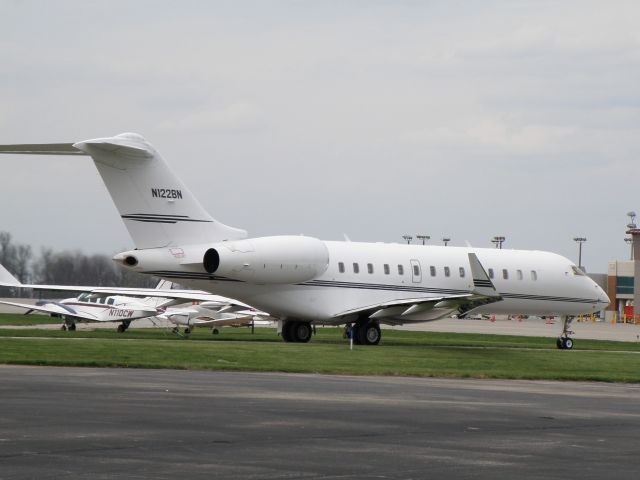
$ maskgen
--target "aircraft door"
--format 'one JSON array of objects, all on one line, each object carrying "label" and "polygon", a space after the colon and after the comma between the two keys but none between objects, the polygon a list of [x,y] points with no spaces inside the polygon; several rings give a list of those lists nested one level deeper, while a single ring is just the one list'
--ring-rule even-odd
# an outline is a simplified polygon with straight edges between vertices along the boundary
[{"label": "aircraft door", "polygon": [[421,283],[421,267],[419,262],[417,259],[414,259],[410,260],[411,267],[411,271],[412,279],[413,283]]}]

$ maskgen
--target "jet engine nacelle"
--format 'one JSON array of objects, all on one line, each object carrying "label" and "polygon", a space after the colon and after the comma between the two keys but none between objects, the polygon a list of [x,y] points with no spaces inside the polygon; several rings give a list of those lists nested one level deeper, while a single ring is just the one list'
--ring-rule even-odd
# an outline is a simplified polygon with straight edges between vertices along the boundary
[{"label": "jet engine nacelle", "polygon": [[274,236],[216,243],[206,250],[203,259],[204,269],[211,274],[252,283],[267,284],[291,284],[304,282],[312,279],[324,273],[328,267],[329,255],[326,245],[321,241],[312,237],[296,236]]}]

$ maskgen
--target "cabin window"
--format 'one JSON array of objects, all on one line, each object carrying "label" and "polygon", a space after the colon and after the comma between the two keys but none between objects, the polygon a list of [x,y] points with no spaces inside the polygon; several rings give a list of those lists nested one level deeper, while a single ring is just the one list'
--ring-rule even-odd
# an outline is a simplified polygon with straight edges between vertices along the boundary
[{"label": "cabin window", "polygon": [[533,281],[537,281],[537,272],[534,270],[533,270],[529,273],[531,273],[531,278]]},{"label": "cabin window", "polygon": [[96,297],[92,297],[88,300],[93,303],[97,303],[98,299]]},{"label": "cabin window", "polygon": [[384,273],[385,275],[389,275],[390,273],[390,269],[389,264],[384,264],[383,267]]},{"label": "cabin window", "polygon": [[413,265],[413,274],[415,277],[419,277],[420,275],[420,267],[417,265]]},{"label": "cabin window", "polygon": [[437,276],[436,275],[436,267],[434,266],[430,266],[430,275],[433,277]]},{"label": "cabin window", "polygon": [[488,271],[488,275],[490,279],[493,279],[494,277],[494,272],[493,268],[489,268]]},{"label": "cabin window", "polygon": [[503,269],[502,271],[503,279],[507,280],[509,278],[508,271],[507,269]]},{"label": "cabin window", "polygon": [[99,300],[99,303],[104,304],[106,299],[105,297],[101,297]]},{"label": "cabin window", "polygon": [[353,265],[353,272],[356,274],[360,273],[359,272],[359,264],[354,262]]},{"label": "cabin window", "polygon": [[444,268],[444,273],[445,277],[450,277],[450,267],[446,266]]},{"label": "cabin window", "polygon": [[522,270],[518,269],[517,272],[517,279],[519,280],[523,280],[523,274]]},{"label": "cabin window", "polygon": [[398,265],[398,274],[400,275],[404,275],[404,270],[403,265],[399,264]]},{"label": "cabin window", "polygon": [[107,300],[107,304],[110,305],[114,305],[114,298],[108,298]]},{"label": "cabin window", "polygon": [[459,274],[461,278],[464,278],[465,276],[465,271],[464,267],[459,267]]},{"label": "cabin window", "polygon": [[345,271],[345,267],[343,262],[339,262],[338,265],[339,274],[340,273],[344,273]]},{"label": "cabin window", "polygon": [[373,274],[374,273],[374,269],[373,264],[369,263],[367,265],[367,270],[369,274]]}]

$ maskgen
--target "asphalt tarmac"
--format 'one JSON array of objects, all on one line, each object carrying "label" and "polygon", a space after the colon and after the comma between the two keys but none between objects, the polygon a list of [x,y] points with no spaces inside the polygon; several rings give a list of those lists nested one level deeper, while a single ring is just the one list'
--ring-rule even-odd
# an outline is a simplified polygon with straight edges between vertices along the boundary
[{"label": "asphalt tarmac", "polygon": [[0,366],[0,479],[26,478],[283,479],[410,479],[441,478],[637,479],[640,468],[640,385],[515,381],[361,377],[181,371]]}]

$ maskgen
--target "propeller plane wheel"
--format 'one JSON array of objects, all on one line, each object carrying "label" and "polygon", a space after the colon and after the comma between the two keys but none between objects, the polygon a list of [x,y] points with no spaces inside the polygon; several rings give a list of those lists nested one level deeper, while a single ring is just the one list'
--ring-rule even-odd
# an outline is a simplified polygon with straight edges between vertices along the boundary
[{"label": "propeller plane wheel", "polygon": [[184,333],[188,335],[189,334],[191,333],[191,329],[188,327],[187,326],[184,330]]},{"label": "propeller plane wheel", "polygon": [[172,328],[172,333],[177,334],[179,333],[179,329],[177,326]]},{"label": "propeller plane wheel", "polygon": [[119,324],[121,325],[118,325],[117,330],[118,333],[124,333],[126,329],[124,325],[123,324]]},{"label": "propeller plane wheel", "polygon": [[570,338],[565,338],[563,344],[564,349],[568,349],[568,350],[572,349],[573,345],[573,340]]},{"label": "propeller plane wheel", "polygon": [[67,326],[68,325],[64,324],[61,326],[61,330],[63,331],[67,331]]},{"label": "propeller plane wheel", "polygon": [[76,325],[75,323],[71,323],[68,327],[68,330],[71,331],[76,331]]},{"label": "propeller plane wheel", "polygon": [[212,330],[212,335],[218,335],[220,333],[219,330],[220,329],[214,328]]}]

